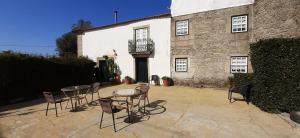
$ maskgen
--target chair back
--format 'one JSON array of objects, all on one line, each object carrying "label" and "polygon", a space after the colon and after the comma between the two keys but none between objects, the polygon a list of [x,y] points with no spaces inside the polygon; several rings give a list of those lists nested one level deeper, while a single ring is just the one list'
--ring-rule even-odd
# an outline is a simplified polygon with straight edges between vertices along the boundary
[{"label": "chair back", "polygon": [[79,92],[79,94],[87,94],[90,90],[90,88],[83,88],[85,89],[80,89]]},{"label": "chair back", "polygon": [[150,88],[149,86],[145,85],[139,85],[141,86],[137,86],[135,89],[141,92],[140,99],[146,99],[144,98],[148,97],[148,92]]},{"label": "chair back", "polygon": [[113,112],[112,109],[112,104],[113,100],[109,98],[100,98],[99,101],[103,112],[108,113],[112,113]]},{"label": "chair back", "polygon": [[157,75],[152,75],[151,77],[151,81],[159,80],[159,76]]},{"label": "chair back", "polygon": [[64,95],[67,97],[72,97],[76,96],[78,92],[76,91],[63,91]]},{"label": "chair back", "polygon": [[91,84],[91,92],[95,93],[98,92],[98,91],[100,87],[100,83],[98,82]]},{"label": "chair back", "polygon": [[55,99],[52,93],[50,92],[43,92],[43,94],[45,98],[48,103],[55,103]]}]

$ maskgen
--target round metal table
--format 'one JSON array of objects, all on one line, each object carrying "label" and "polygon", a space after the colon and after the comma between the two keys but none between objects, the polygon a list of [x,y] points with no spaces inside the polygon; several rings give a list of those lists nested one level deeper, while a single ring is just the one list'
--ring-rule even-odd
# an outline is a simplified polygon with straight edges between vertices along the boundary
[{"label": "round metal table", "polygon": [[[113,92],[113,96],[118,97],[125,97],[130,99],[130,106],[129,110],[130,110],[132,116],[133,106],[134,108],[133,102],[133,98],[140,95],[140,91],[138,91],[135,89],[120,89],[122,90],[118,90]],[[126,100],[127,102],[127,99]]]},{"label": "round metal table", "polygon": [[[61,90],[67,98],[68,96],[71,102],[72,108],[71,112],[72,111],[76,111],[77,107],[77,103],[79,96],[81,90],[89,89],[90,87],[90,85],[81,85],[77,86],[71,86],[63,88]],[[76,99],[75,100],[75,109],[73,106],[73,102],[72,98]]]}]

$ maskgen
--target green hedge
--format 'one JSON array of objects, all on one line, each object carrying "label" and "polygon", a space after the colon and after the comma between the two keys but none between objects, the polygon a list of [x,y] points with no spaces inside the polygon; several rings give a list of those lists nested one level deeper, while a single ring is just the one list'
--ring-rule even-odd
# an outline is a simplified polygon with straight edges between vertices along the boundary
[{"label": "green hedge", "polygon": [[85,84],[89,84],[93,79],[93,74],[95,63],[89,59],[83,58],[64,58],[50,57],[34,56],[26,54],[12,53],[0,53],[0,105],[11,103],[11,102],[17,100],[15,99],[23,100],[35,98],[41,96],[43,91],[59,91],[63,87],[72,85]]},{"label": "green hedge", "polygon": [[251,60],[254,72],[254,76],[253,80],[254,88],[253,87],[254,92],[252,96],[252,102],[259,107],[264,110],[270,112],[289,112],[295,110],[300,111],[300,38],[279,38],[275,39],[262,40],[258,42],[251,45]]}]

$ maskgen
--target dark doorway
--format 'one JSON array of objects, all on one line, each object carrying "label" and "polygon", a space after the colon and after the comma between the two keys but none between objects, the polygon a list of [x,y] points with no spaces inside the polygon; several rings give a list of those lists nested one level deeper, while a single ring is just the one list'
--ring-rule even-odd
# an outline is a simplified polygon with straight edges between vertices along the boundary
[{"label": "dark doorway", "polygon": [[135,65],[136,73],[136,81],[139,82],[146,82],[147,84],[148,80],[148,62],[147,58],[135,58],[135,63],[136,67]]},{"label": "dark doorway", "polygon": [[99,60],[99,71],[97,75],[97,80],[101,82],[107,82],[109,79],[108,73],[109,73],[107,64],[106,60]]}]

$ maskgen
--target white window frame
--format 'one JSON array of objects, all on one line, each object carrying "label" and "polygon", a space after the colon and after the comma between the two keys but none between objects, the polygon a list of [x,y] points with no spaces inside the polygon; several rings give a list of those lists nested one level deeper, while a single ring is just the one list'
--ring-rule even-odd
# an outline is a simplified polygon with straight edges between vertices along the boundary
[{"label": "white window frame", "polygon": [[188,70],[188,58],[175,58],[175,71],[178,72],[187,72]]},{"label": "white window frame", "polygon": [[147,50],[147,46],[149,33],[149,28],[147,27],[143,27],[145,28],[138,28],[133,31],[135,31],[135,35],[136,51],[139,52],[143,52]]},{"label": "white window frame", "polygon": [[176,36],[181,36],[188,35],[189,33],[189,20],[179,20],[181,21],[176,21],[175,26]]},{"label": "white window frame", "polygon": [[230,72],[233,73],[248,73],[248,57],[246,56],[232,56],[231,59],[230,68]]},{"label": "white window frame", "polygon": [[231,21],[232,21],[231,25],[232,24],[231,30],[233,34],[234,33],[247,32],[248,30],[248,15],[242,15],[238,16],[232,16]]}]

